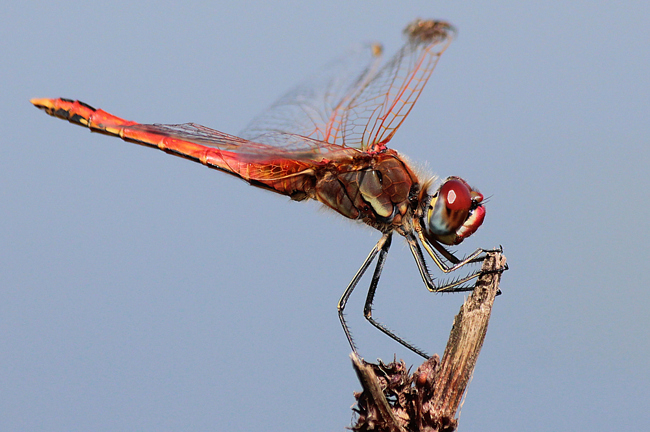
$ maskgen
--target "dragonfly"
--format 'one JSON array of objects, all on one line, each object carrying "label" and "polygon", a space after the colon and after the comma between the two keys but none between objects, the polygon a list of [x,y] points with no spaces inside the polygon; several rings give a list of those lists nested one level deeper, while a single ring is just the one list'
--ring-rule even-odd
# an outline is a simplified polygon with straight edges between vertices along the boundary
[{"label": "dragonfly", "polygon": [[434,189],[435,178],[421,178],[406,159],[387,145],[412,109],[442,55],[454,38],[455,30],[448,22],[434,20],[415,20],[404,29],[406,42],[387,62],[382,62],[383,48],[379,43],[366,44],[337,59],[287,93],[254,120],[237,137],[195,123],[173,124],[143,124],[123,119],[79,101],[68,99],[32,99],[31,103],[51,115],[98,132],[194,161],[237,177],[254,186],[287,196],[296,201],[315,200],[346,218],[364,223],[378,230],[382,234],[344,291],[337,305],[338,316],[351,350],[358,353],[344,314],[349,297],[371,265],[377,259],[364,306],[364,316],[376,328],[407,348],[425,358],[430,356],[374,318],[372,309],[374,298],[394,233],[404,237],[414,258],[425,286],[430,292],[456,292],[471,291],[480,270],[448,281],[436,281],[429,271],[422,248],[444,274],[453,272],[468,264],[481,262],[490,250],[480,248],[463,258],[457,257],[447,248],[461,243],[481,226],[485,218],[484,196],[460,177],[448,177]]}]

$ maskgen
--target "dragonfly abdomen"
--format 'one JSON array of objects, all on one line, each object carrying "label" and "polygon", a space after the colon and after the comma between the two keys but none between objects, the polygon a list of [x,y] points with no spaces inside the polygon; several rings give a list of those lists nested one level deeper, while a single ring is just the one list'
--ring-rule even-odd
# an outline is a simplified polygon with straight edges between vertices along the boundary
[{"label": "dragonfly abdomen", "polygon": [[[126,141],[158,149],[174,155],[192,160],[241,178],[252,185],[286,195],[295,200],[302,200],[313,196],[312,192],[315,184],[315,177],[310,163],[298,160],[282,159],[260,162],[251,161],[241,157],[236,151],[232,151],[184,140],[166,132],[175,130],[166,125],[148,125],[126,120],[95,108],[83,102],[60,98],[61,99],[34,99],[30,102],[51,115],[88,128],[92,131],[119,137]],[[220,138],[231,137],[221,133]]]}]

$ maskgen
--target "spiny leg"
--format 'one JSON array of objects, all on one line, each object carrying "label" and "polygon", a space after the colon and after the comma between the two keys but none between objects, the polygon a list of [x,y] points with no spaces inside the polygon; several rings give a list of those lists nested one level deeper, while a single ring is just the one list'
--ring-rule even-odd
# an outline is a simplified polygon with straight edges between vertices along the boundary
[{"label": "spiny leg", "polygon": [[364,308],[364,316],[370,323],[385,334],[408,349],[425,358],[428,359],[429,355],[397,335],[391,330],[383,324],[375,320],[372,316],[372,305],[378,284],[391,243],[391,239],[389,236],[387,240],[382,246],[380,250],[377,265],[376,265],[368,292]]},{"label": "spiny leg", "polygon": [[[432,292],[460,292],[471,291],[475,288],[464,284],[478,277],[482,273],[478,271],[473,272],[466,276],[444,284],[437,286],[429,272],[422,251],[418,242],[412,232],[406,232],[405,237],[411,251],[414,257],[421,276],[428,290]],[[448,268],[456,269],[473,261],[479,255],[485,251],[479,248],[477,251],[466,258],[458,264]]]},{"label": "spiny leg", "polygon": [[[391,338],[410,350],[423,357],[428,359],[429,355],[397,335],[387,327],[372,317],[372,303],[391,243],[393,233],[386,233],[373,248],[343,293],[338,304],[338,315],[345,334],[354,353],[358,353],[344,315],[344,310],[350,296],[369,267],[379,252],[378,259],[368,292],[364,308],[364,315],[370,323]],[[428,289],[435,292],[444,291],[449,292],[472,291],[474,287],[463,286],[463,284],[479,276],[481,272],[476,272],[450,283],[437,287],[429,273],[420,247],[412,232],[404,234],[414,256],[422,277]],[[479,254],[488,250],[480,249],[465,259],[461,265],[453,266],[457,268],[473,261],[482,261],[483,258],[475,259]]]},{"label": "spiny leg", "polygon": [[[439,268],[445,273],[453,272],[459,268],[471,263],[475,263],[482,262],[485,258],[487,253],[501,251],[500,249],[491,250],[479,248],[469,255],[462,259],[456,257],[443,246],[436,242],[429,242],[426,238],[421,230],[418,230],[418,236],[423,246]],[[443,258],[452,263],[451,267],[444,262]],[[410,237],[415,240],[414,236],[410,232]],[[432,245],[438,252],[434,251],[431,247]],[[411,244],[410,239],[408,244]]]},{"label": "spiny leg", "polygon": [[351,294],[366,271],[376,256],[380,248],[383,248],[387,241],[390,245],[391,232],[383,236],[373,248],[343,293],[338,303],[338,315],[346,337],[354,353],[358,353],[350,331],[346,323],[344,315],[344,309]]}]

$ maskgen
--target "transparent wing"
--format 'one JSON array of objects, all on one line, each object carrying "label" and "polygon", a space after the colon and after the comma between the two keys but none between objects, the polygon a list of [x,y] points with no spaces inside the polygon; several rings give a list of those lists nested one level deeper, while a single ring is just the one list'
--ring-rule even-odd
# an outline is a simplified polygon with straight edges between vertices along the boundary
[{"label": "transparent wing", "polygon": [[322,71],[283,96],[271,108],[255,119],[240,135],[254,141],[275,145],[281,144],[288,134],[307,137],[342,147],[349,147],[371,152],[381,151],[409,113],[429,78],[440,56],[451,42],[454,31],[449,24],[442,22],[417,20],[405,29],[408,41],[389,62],[380,68],[381,45],[375,44],[367,45],[333,62]]},{"label": "transparent wing", "polygon": [[285,94],[267,110],[253,120],[239,135],[250,140],[280,146],[288,133],[336,144],[337,131],[331,129],[340,123],[340,119],[348,104],[356,94],[376,73],[381,62],[382,47],[379,43],[359,45],[331,62],[318,72]]},{"label": "transparent wing", "polygon": [[344,145],[356,147],[371,152],[382,150],[408,115],[421,93],[442,54],[450,44],[454,34],[454,28],[445,22],[425,21],[418,20],[408,26],[404,31],[408,38],[407,42],[396,54],[358,93],[348,104],[341,120],[341,131],[340,142]]}]

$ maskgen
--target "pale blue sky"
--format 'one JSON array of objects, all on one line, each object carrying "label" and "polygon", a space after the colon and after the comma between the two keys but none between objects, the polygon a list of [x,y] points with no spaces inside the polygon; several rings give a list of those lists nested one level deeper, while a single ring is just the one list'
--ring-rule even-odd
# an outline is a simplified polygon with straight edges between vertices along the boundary
[{"label": "pale blue sky", "polygon": [[[0,172],[0,430],[100,431],[223,430],[341,431],[350,424],[352,393],[360,388],[348,360],[349,349],[336,315],[336,301],[380,234],[310,204],[295,203],[188,161],[97,134],[44,115],[28,104],[31,97],[72,97],[131,120],[164,123],[196,122],[234,134],[283,92],[354,43],[379,39],[390,53],[401,44],[401,29],[415,17],[442,18],[454,24],[460,33],[442,59],[418,103],[390,145],[433,174],[462,176],[490,197],[484,227],[457,249],[461,253],[502,244],[510,263],[461,416],[463,431],[647,430],[650,426],[650,367],[648,263],[650,167],[650,5],[646,2],[430,2],[332,2],[141,2],[14,2],[0,10],[1,141]],[[377,295],[376,316],[428,351],[441,353],[463,295],[431,295],[423,286],[408,248],[396,238]],[[363,356],[419,364],[420,360],[375,330],[361,318],[366,279],[349,304],[348,316]]]}]

